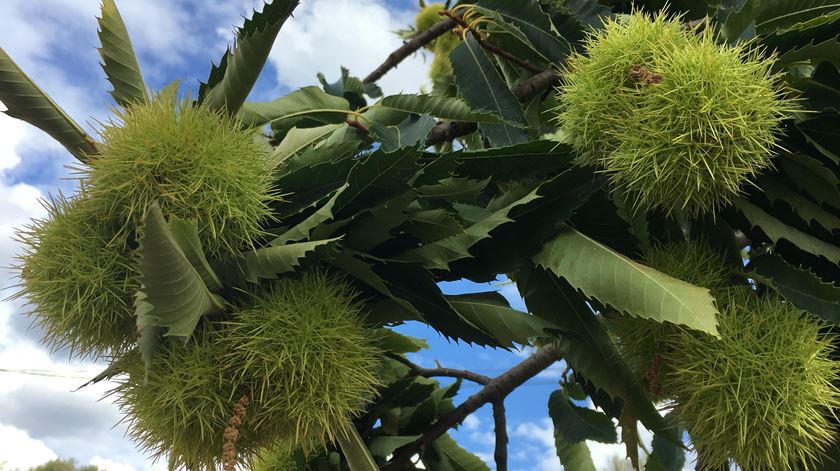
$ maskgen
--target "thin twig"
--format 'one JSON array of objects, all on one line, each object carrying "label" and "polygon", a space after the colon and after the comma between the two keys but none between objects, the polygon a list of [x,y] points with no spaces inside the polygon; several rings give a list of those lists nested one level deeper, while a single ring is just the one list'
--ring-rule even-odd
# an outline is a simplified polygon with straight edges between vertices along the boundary
[{"label": "thin twig", "polygon": [[482,38],[480,32],[472,28],[462,19],[456,14],[451,13],[451,11],[443,11],[442,13],[458,24],[464,31],[468,31],[472,33],[473,37],[480,46],[485,49],[494,54],[504,58],[516,64],[534,74],[541,73],[544,69],[539,68],[486,41]]},{"label": "thin twig", "polygon": [[386,353],[387,356],[409,367],[412,374],[416,376],[429,377],[445,377],[462,378],[480,384],[485,385],[491,381],[491,378],[471,371],[440,367],[436,368],[424,368],[414,363],[400,355],[390,353]]},{"label": "thin twig", "polygon": [[495,443],[494,458],[496,466],[496,471],[507,471],[507,453],[508,437],[506,427],[506,417],[505,412],[504,399],[499,399],[492,403],[494,421],[495,437]]},{"label": "thin twig", "polygon": [[422,451],[425,447],[444,434],[451,428],[462,422],[465,418],[486,404],[503,399],[515,389],[531,378],[550,366],[556,361],[560,359],[560,353],[554,345],[550,344],[541,348],[535,353],[501,375],[492,379],[477,393],[471,396],[456,408],[440,417],[415,441],[396,450],[390,462],[384,469],[391,471],[409,469],[411,458]]},{"label": "thin twig", "polygon": [[536,96],[541,94],[552,87],[558,84],[560,78],[558,72],[552,69],[548,69],[530,77],[519,84],[512,89],[514,96],[521,102],[525,102]]},{"label": "thin twig", "polygon": [[[512,89],[514,96],[521,102],[525,102],[547,90],[558,83],[559,77],[556,71],[549,69],[532,76],[519,84]],[[440,122],[435,125],[427,135],[425,143],[427,147],[445,142],[449,142],[459,137],[475,132],[478,128],[477,123],[453,121],[451,122]]]},{"label": "thin twig", "polygon": [[377,81],[392,69],[396,67],[401,61],[438,37],[451,30],[456,26],[456,22],[450,18],[446,18],[436,23],[428,29],[418,34],[411,39],[407,41],[400,47],[392,52],[383,63],[362,80],[366,84]]},{"label": "thin twig", "polygon": [[365,133],[368,133],[369,131],[368,127],[363,124],[357,120],[351,120],[349,119],[344,122],[348,125],[348,126],[356,128]]}]

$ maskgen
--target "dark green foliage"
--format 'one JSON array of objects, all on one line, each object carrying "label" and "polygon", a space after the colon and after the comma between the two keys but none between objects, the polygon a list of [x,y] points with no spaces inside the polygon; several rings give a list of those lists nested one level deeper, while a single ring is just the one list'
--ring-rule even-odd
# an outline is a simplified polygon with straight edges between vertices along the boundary
[{"label": "dark green foliage", "polygon": [[[425,323],[452,340],[500,348],[522,345],[557,349],[570,368],[549,401],[558,458],[569,469],[595,469],[585,440],[622,441],[632,462],[640,459],[637,421],[656,434],[644,470],[679,470],[685,465],[680,436],[687,430],[703,464],[735,460],[742,469],[807,469],[836,439],[838,356],[835,324],[840,303],[840,74],[837,69],[840,6],[826,0],[763,1],[485,0],[448,6],[464,23],[429,42],[434,93],[380,97],[377,70],[362,81],[343,68],[338,79],[319,74],[311,84],[270,101],[245,103],[280,28],[298,2],[273,0],[237,29],[237,43],[212,70],[196,101],[178,99],[174,85],[150,100],[115,2],[103,1],[100,37],[106,75],[123,110],[102,127],[102,144],[94,142],[0,51],[0,97],[12,115],[41,127],[84,162],[79,195],[49,199],[47,217],[19,232],[21,289],[51,346],[86,356],[111,356],[109,368],[93,380],[118,379],[114,394],[139,445],[188,469],[219,468],[233,406],[244,397],[252,400],[238,429],[235,461],[263,469],[372,471],[390,464],[430,428],[456,410],[461,380],[439,383],[405,364],[404,354],[428,346],[389,329],[408,320]],[[488,466],[442,431],[414,450],[426,469],[484,471]],[[442,294],[439,281],[492,281],[502,274],[515,281],[530,312],[515,311],[498,293]],[[421,3],[415,27],[400,33],[406,40],[440,22],[445,5]],[[588,399],[603,412],[580,407]]]}]

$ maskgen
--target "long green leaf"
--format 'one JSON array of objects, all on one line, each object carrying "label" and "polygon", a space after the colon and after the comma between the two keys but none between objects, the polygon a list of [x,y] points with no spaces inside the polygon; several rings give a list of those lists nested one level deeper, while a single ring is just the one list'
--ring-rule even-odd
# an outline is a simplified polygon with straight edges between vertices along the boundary
[{"label": "long green leaf", "polygon": [[792,50],[785,53],[780,56],[775,65],[779,67],[805,63],[809,64],[815,67],[822,62],[826,61],[830,62],[836,66],[840,67],[840,38],[835,37],[816,44],[812,43],[797,49]]},{"label": "long green leaf", "polygon": [[148,96],[145,83],[127,30],[114,0],[102,0],[101,11],[101,16],[98,20],[99,28],[98,34],[101,44],[99,52],[104,62],[102,66],[110,83],[114,88],[111,94],[116,102],[124,108],[133,103],[142,103],[148,100]]},{"label": "long green leaf", "polygon": [[466,228],[461,233],[433,242],[428,243],[404,253],[400,258],[404,260],[422,261],[429,268],[448,270],[451,262],[474,256],[470,252],[470,248],[479,242],[490,237],[492,231],[502,225],[514,221],[509,215],[516,207],[525,205],[539,198],[538,189],[536,188],[528,193]]},{"label": "long green leaf", "polygon": [[552,141],[532,141],[523,144],[495,149],[490,149],[475,151],[462,151],[439,157],[455,159],[458,163],[455,171],[458,175],[472,179],[481,180],[487,178],[509,180],[542,173],[548,174],[555,173],[570,166],[574,156],[573,152],[569,146],[558,144]]},{"label": "long green leaf", "polygon": [[[571,51],[571,47],[568,42],[557,34],[548,15],[544,14],[537,0],[520,0],[516,2],[510,2],[506,0],[479,0],[479,10],[489,10],[497,12],[507,22],[517,27],[533,47],[550,62],[559,65],[564,63],[566,58]],[[504,25],[500,26],[505,29]]]},{"label": "long green leaf", "polygon": [[750,261],[747,267],[752,277],[778,291],[789,302],[798,308],[808,311],[825,320],[836,324],[840,323],[840,287],[830,283],[824,282],[808,270],[797,268],[789,264],[777,255],[765,255]]},{"label": "long green leaf", "polygon": [[350,218],[352,223],[346,230],[345,246],[363,252],[371,252],[375,247],[394,239],[393,231],[408,220],[406,210],[410,204],[416,201],[416,193],[410,189],[403,193],[386,200]]},{"label": "long green leaf", "polygon": [[192,266],[201,277],[205,285],[212,291],[217,291],[222,289],[223,287],[218,277],[206,259],[198,234],[198,230],[196,224],[172,217],[169,223],[170,232],[176,243]]},{"label": "long green leaf", "polygon": [[388,458],[396,449],[413,442],[420,438],[420,435],[412,435],[408,436],[379,436],[370,441],[368,445],[368,448],[373,456],[384,458]]},{"label": "long green leaf", "polygon": [[766,177],[759,178],[759,184],[765,195],[770,201],[774,202],[781,201],[785,203],[800,217],[806,222],[811,223],[816,223],[830,232],[836,230],[840,230],[840,218],[822,208],[805,197],[795,192],[779,181],[770,177]]},{"label": "long green leaf", "polygon": [[430,129],[436,124],[436,120],[427,114],[417,116],[408,116],[401,122],[395,125],[386,125],[375,122],[370,125],[369,131],[372,136],[381,143],[381,148],[383,152],[390,153],[405,148],[421,149],[426,147],[425,143],[425,139]]},{"label": "long green leaf", "polygon": [[244,271],[246,281],[256,282],[261,278],[274,278],[279,274],[293,272],[307,255],[317,249],[328,246],[338,241],[339,237],[330,239],[320,240],[266,247],[243,253],[243,257],[240,263]]},{"label": "long green leaf", "polygon": [[797,127],[811,144],[815,147],[825,156],[829,158],[836,164],[840,165],[840,115],[834,114],[821,114],[814,118],[803,121],[797,123]]},{"label": "long green leaf", "polygon": [[[656,434],[652,439],[651,452],[645,465],[645,471],[682,471],[684,467],[686,459],[683,445],[674,443]],[[672,412],[665,416],[665,420],[676,425],[678,424],[678,420]]]},{"label": "long green leaf", "polygon": [[503,296],[496,292],[486,292],[447,296],[446,299],[461,316],[494,338],[503,346],[511,346],[515,343],[528,346],[530,338],[547,336],[547,331],[560,331],[558,326],[542,318],[511,308]]},{"label": "long green leaf", "polygon": [[463,448],[447,433],[443,435],[434,441],[423,455],[422,460],[427,469],[431,471],[490,471],[490,469],[483,460]]},{"label": "long green leaf", "polygon": [[559,434],[566,442],[576,443],[588,440],[592,440],[602,443],[616,443],[617,439],[616,429],[612,419],[602,412],[573,404],[569,399],[564,390],[560,389],[551,393],[548,400],[548,410],[554,424],[555,434]]},{"label": "long green leaf", "polygon": [[369,451],[355,427],[351,424],[335,432],[336,438],[351,471],[378,471],[379,469]]},{"label": "long green leaf", "polygon": [[355,163],[347,178],[350,186],[340,194],[335,203],[333,212],[337,215],[350,216],[384,201],[389,197],[403,193],[408,187],[408,182],[413,178],[420,168],[417,163],[420,153],[410,149],[404,149],[399,152],[387,153],[380,151],[375,152]]},{"label": "long green leaf", "polygon": [[276,246],[303,240],[308,240],[312,231],[318,226],[332,219],[333,217],[333,207],[337,198],[349,185],[346,183],[332,194],[329,200],[316,211],[305,219],[278,237],[271,241],[269,245]]},{"label": "long green leaf", "polygon": [[840,178],[820,161],[810,156],[799,154],[790,154],[777,159],[777,164],[798,188],[808,194],[819,203],[829,205],[840,210]]},{"label": "long green leaf", "polygon": [[555,446],[558,458],[564,469],[579,471],[598,471],[595,467],[593,463],[590,451],[585,442],[575,443],[566,442],[555,430]]},{"label": "long green leaf", "polygon": [[570,284],[584,293],[631,315],[661,322],[671,322],[716,335],[716,309],[714,299],[706,288],[697,287],[635,262],[571,228],[566,228],[556,237],[544,245],[543,250],[534,257],[535,263],[566,279]]},{"label": "long green leaf", "polygon": [[778,243],[779,240],[784,239],[794,244],[800,249],[814,255],[823,257],[834,263],[840,263],[840,248],[802,232],[797,229],[785,224],[744,199],[735,200],[735,205],[744,215],[752,227],[759,227],[773,243]]},{"label": "long green leaf", "polygon": [[531,268],[516,273],[515,278],[528,307],[529,311],[558,325],[570,334],[558,337],[555,341],[565,360],[575,371],[579,372],[612,397],[623,399],[624,408],[629,408],[648,429],[678,444],[680,439],[670,425],[666,423],[648,396],[645,388],[636,377],[625,360],[618,351],[609,334],[578,292],[567,282],[555,276],[549,271],[538,268]]},{"label": "long green leaf", "polygon": [[835,15],[840,8],[840,3],[835,0],[749,0],[756,4],[754,8],[758,11],[755,28],[758,34],[780,33],[790,29],[797,28],[799,24],[810,22],[820,17]]},{"label": "long green leaf", "polygon": [[342,125],[337,124],[333,124],[312,128],[294,128],[290,129],[271,155],[271,159],[276,167],[282,166],[288,159],[304,150],[313,146],[327,138],[333,132]]},{"label": "long green leaf", "polygon": [[479,123],[491,123],[500,124],[504,122],[501,118],[491,113],[474,111],[460,98],[436,95],[421,95],[399,94],[383,98],[377,106],[389,108],[415,114],[428,114],[437,118],[458,121],[467,121]]},{"label": "long green leaf", "polygon": [[276,128],[286,129],[290,128],[303,119],[310,119],[325,124],[338,124],[345,121],[350,110],[350,105],[346,99],[328,94],[318,87],[312,86],[307,86],[286,95],[271,102],[244,102],[238,116],[246,126],[258,127],[270,122]]},{"label": "long green leaf", "polygon": [[281,27],[290,16],[299,3],[299,0],[274,0],[265,4],[262,12],[254,12],[252,18],[246,19],[242,27],[237,30],[235,47],[226,51],[218,66],[213,66],[207,83],[200,84],[199,101],[205,103],[212,109],[225,109],[232,115],[236,114],[246,99],[257,79],[267,59],[272,46]]},{"label": "long green leaf", "polygon": [[724,37],[730,42],[734,42],[741,38],[748,38],[755,35],[756,7],[756,2],[753,0],[722,0],[719,6],[715,16],[722,32]]},{"label": "long green leaf", "polygon": [[224,310],[223,301],[209,291],[201,276],[192,265],[167,224],[158,204],[154,202],[148,209],[140,231],[139,248],[137,252],[141,286],[137,293],[135,303],[138,329],[141,335],[140,348],[148,366],[160,329],[166,329],[165,336],[191,337],[201,317]]},{"label": "long green leaf", "polygon": [[527,123],[521,106],[483,49],[472,35],[468,35],[450,54],[455,74],[455,80],[459,93],[472,109],[496,114],[509,124],[479,124],[479,128],[494,146],[500,147],[528,141],[528,132],[521,127]]},{"label": "long green leaf", "polygon": [[0,99],[7,108],[5,113],[10,116],[24,121],[42,130],[62,145],[79,161],[85,163],[98,153],[97,143],[20,69],[4,49],[0,48]]},{"label": "long green leaf", "polygon": [[328,263],[358,279],[394,303],[392,313],[378,316],[385,321],[394,320],[410,318],[423,320],[446,337],[482,345],[498,345],[495,340],[467,321],[446,301],[432,274],[420,265],[413,263],[390,262],[386,263],[348,250],[344,250],[331,257]]}]

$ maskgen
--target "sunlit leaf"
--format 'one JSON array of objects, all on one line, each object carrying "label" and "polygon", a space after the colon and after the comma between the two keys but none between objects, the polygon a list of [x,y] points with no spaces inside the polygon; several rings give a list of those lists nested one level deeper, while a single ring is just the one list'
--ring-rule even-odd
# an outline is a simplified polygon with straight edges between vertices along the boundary
[{"label": "sunlit leaf", "polygon": [[658,321],[684,325],[713,335],[717,335],[716,322],[717,310],[714,303],[714,299],[706,288],[697,287],[635,262],[571,228],[566,228],[557,237],[545,244],[543,250],[534,257],[535,263],[566,279],[570,284],[584,293],[631,315]]},{"label": "sunlit leaf", "polygon": [[144,80],[132,45],[126,28],[114,0],[102,0],[101,11],[101,16],[98,20],[99,28],[98,32],[101,44],[99,52],[104,62],[102,66],[110,83],[114,88],[111,93],[115,101],[124,108],[133,103],[142,103],[148,100],[148,96]]},{"label": "sunlit leaf", "polygon": [[7,108],[5,112],[8,116],[22,120],[42,130],[62,145],[78,160],[86,163],[98,153],[96,142],[20,69],[4,49],[0,48],[0,100]]}]

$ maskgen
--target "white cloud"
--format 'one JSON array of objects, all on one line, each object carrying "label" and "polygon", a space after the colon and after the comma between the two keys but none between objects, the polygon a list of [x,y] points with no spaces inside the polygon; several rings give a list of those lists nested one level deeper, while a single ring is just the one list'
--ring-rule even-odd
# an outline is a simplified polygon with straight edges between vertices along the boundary
[{"label": "white cloud", "polygon": [[[550,419],[546,418],[539,422],[526,422],[518,424],[512,431],[511,435],[540,444],[540,448],[531,458],[535,463],[534,469],[540,471],[562,471],[563,467],[557,458],[554,437],[554,428]],[[624,444],[606,444],[593,441],[586,441],[596,469],[605,471],[614,469],[613,465],[614,459],[624,460],[626,456],[626,450]],[[652,434],[639,425],[639,433],[640,441],[645,444],[646,449],[650,449]]]},{"label": "white cloud", "polygon": [[[406,27],[413,22],[414,11],[395,12],[385,7],[384,2],[376,0],[312,0],[302,4],[281,31],[269,58],[277,70],[277,79],[280,84],[294,88],[317,83],[316,72],[323,72],[328,81],[338,80],[340,64],[346,67],[356,76],[364,77],[386,59],[389,53],[401,45],[403,41],[392,32]],[[421,85],[427,84],[427,64],[420,55],[408,58],[382,78],[378,83],[386,94],[418,92]]]},{"label": "white cloud", "polygon": [[0,441],[3,445],[0,449],[0,463],[4,469],[27,469],[59,457],[46,445],[42,441],[31,438],[24,432],[13,427],[0,424]]},{"label": "white cloud", "polygon": [[481,426],[481,419],[477,415],[473,414],[466,417],[463,422],[462,426],[464,430],[469,431],[473,431],[478,430]]},{"label": "white cloud", "polygon": [[97,466],[100,470],[107,471],[137,471],[133,466],[118,462],[96,455],[89,462],[90,466],[91,465]]}]

